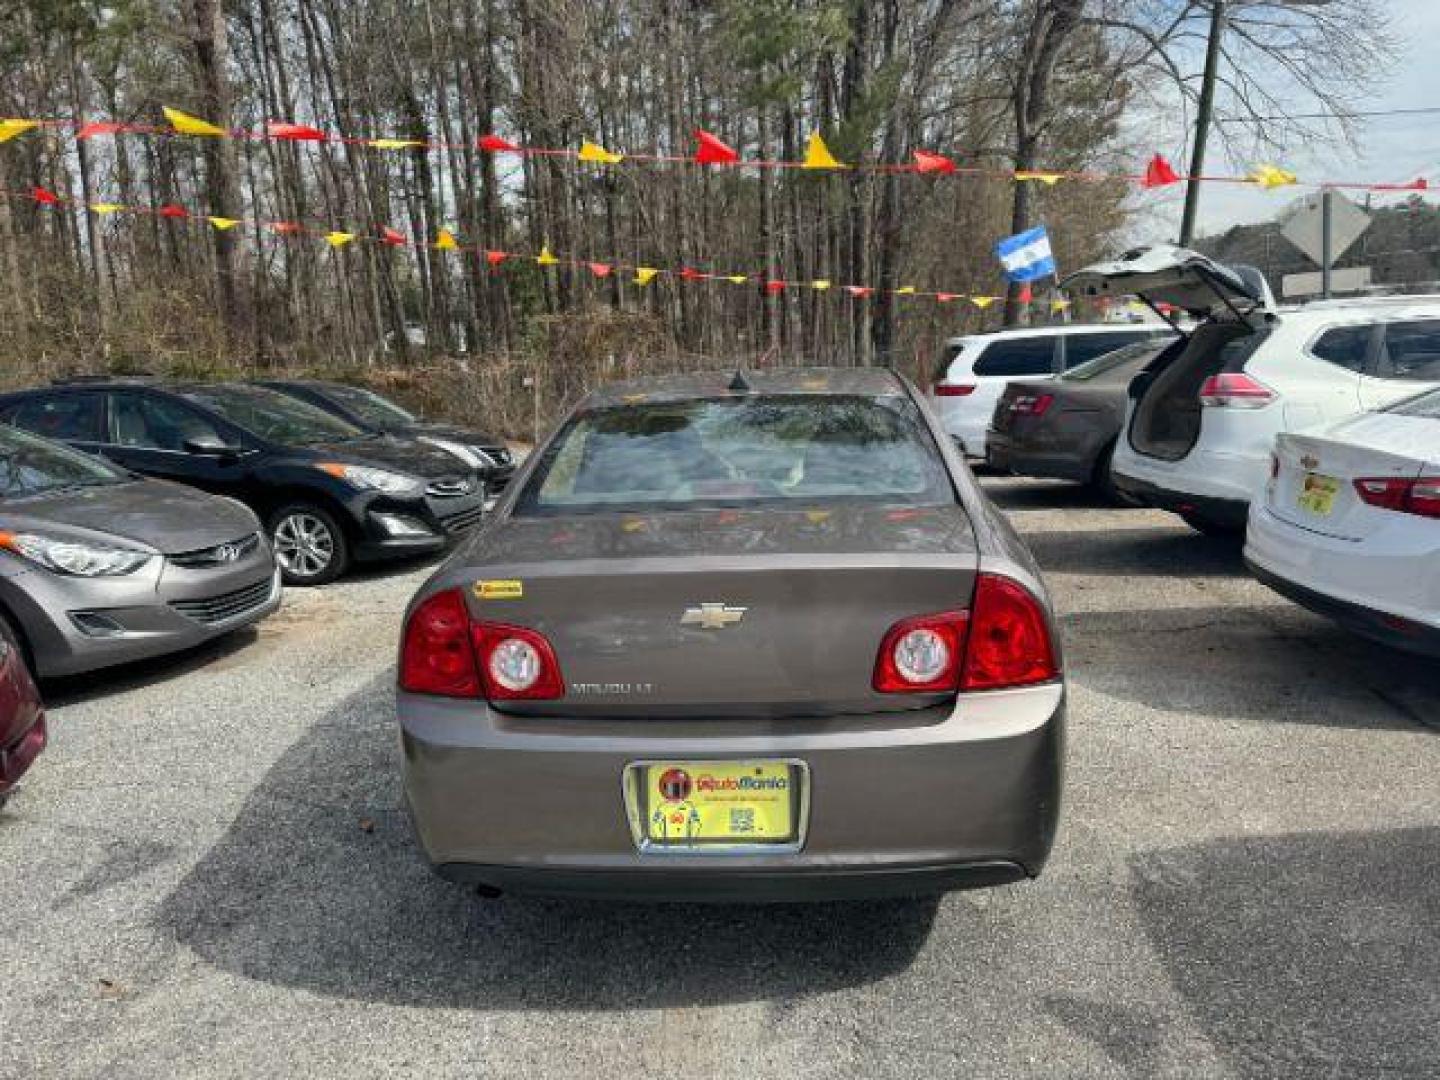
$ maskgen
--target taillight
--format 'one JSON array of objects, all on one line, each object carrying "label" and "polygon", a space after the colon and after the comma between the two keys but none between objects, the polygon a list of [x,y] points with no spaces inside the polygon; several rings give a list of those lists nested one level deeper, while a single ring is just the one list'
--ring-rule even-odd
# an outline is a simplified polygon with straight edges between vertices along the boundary
[{"label": "taillight", "polygon": [[882,641],[872,682],[876,690],[887,693],[931,692],[953,691],[958,688],[961,656],[966,634],[968,613],[960,611],[915,617],[901,621],[890,628]]},{"label": "taillight", "polygon": [[1011,405],[1011,409],[1015,414],[1034,416],[1043,416],[1053,404],[1054,397],[1050,394],[1040,394],[1038,395],[1023,395],[1016,398]]},{"label": "taillight", "polygon": [[934,384],[933,391],[937,397],[957,397],[970,395],[978,388],[973,384],[956,384],[944,382]]},{"label": "taillight", "polygon": [[1058,677],[1059,670],[1044,611],[1038,599],[1019,583],[1006,577],[982,573],[977,580],[960,686],[966,690],[988,690],[1050,681]]},{"label": "taillight", "polygon": [[486,698],[490,700],[536,700],[561,698],[564,693],[564,681],[553,648],[542,634],[524,627],[472,621],[461,592],[451,589],[428,598],[415,609],[405,626],[401,652],[399,683],[402,691],[460,698]]},{"label": "taillight", "polygon": [[873,678],[874,689],[886,693],[943,692],[959,690],[990,690],[1052,681],[1060,674],[1044,610],[1037,598],[1018,582],[995,574],[981,573],[977,579],[972,609],[905,619],[891,627],[882,641]]},{"label": "taillight", "polygon": [[430,596],[416,608],[406,623],[402,645],[399,678],[400,687],[407,692],[466,698],[480,697],[481,681],[471,640],[470,620],[463,597],[456,589]]},{"label": "taillight", "polygon": [[479,622],[474,624],[472,634],[476,654],[479,659],[487,700],[553,700],[564,696],[564,682],[554,650],[544,636],[532,629],[504,624]]},{"label": "taillight", "polygon": [[1386,478],[1362,478],[1354,480],[1354,487],[1363,502],[1379,508],[1431,518],[1440,518],[1440,477],[1424,477],[1412,479],[1390,477]]},{"label": "taillight", "polygon": [[1206,379],[1199,392],[1199,401],[1205,407],[1251,409],[1262,408],[1272,403],[1278,397],[1273,390],[1244,373],[1220,373]]}]

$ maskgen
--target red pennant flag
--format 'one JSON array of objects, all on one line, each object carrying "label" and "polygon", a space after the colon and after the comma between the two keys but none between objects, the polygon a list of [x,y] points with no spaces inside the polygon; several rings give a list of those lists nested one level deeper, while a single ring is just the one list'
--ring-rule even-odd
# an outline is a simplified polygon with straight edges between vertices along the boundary
[{"label": "red pennant flag", "polygon": [[873,295],[874,291],[872,287],[853,285],[849,285],[845,287],[847,292],[851,295],[858,298],[864,298]]},{"label": "red pennant flag", "polygon": [[956,164],[946,156],[918,149],[913,152],[916,171],[921,173],[940,174],[953,174],[956,170]]},{"label": "red pennant flag", "polygon": [[315,127],[311,126],[281,121],[270,121],[267,126],[267,133],[270,138],[282,140],[316,142],[324,141],[326,137],[324,133]]},{"label": "red pennant flag", "polygon": [[34,186],[31,191],[31,196],[37,204],[51,206],[60,204],[61,200],[59,196],[52,192],[40,186]]},{"label": "red pennant flag", "polygon": [[694,159],[698,164],[713,165],[724,165],[738,163],[741,157],[736,150],[712,134],[697,128],[694,133],[698,145]]},{"label": "red pennant flag", "polygon": [[157,211],[158,216],[170,219],[187,219],[190,215],[185,209],[177,204],[171,203],[161,206]]},{"label": "red pennant flag", "polygon": [[516,145],[496,135],[490,134],[481,137],[478,141],[478,146],[481,150],[494,153],[499,152],[517,152],[520,148]]},{"label": "red pennant flag", "polygon": [[81,126],[76,133],[76,138],[80,140],[86,140],[96,137],[116,134],[123,129],[123,125],[113,122],[90,122]]},{"label": "red pennant flag", "polygon": [[1018,302],[1022,304],[1030,304],[1033,300],[1033,291],[1030,283],[1025,283],[1019,291],[1018,298]]},{"label": "red pennant flag", "polygon": [[707,275],[697,270],[687,267],[680,271],[678,276],[685,281],[694,281],[703,280]]},{"label": "red pennant flag", "polygon": [[270,223],[270,227],[273,232],[280,235],[290,235],[297,234],[303,231],[301,223],[293,221],[278,221]]},{"label": "red pennant flag", "polygon": [[1152,188],[1165,186],[1179,182],[1180,178],[1176,173],[1170,163],[1161,155],[1157,153],[1153,157],[1148,165],[1142,186],[1146,188]]},{"label": "red pennant flag", "polygon": [[588,266],[593,275],[598,278],[605,278],[611,274],[613,268],[609,264],[594,262],[590,262]]},{"label": "red pennant flag", "polygon": [[499,250],[486,250],[484,254],[487,264],[491,267],[497,267],[509,257],[509,253]]},{"label": "red pennant flag", "polygon": [[787,282],[780,280],[766,280],[763,287],[766,293],[773,296],[782,293],[787,286]]},{"label": "red pennant flag", "polygon": [[949,293],[945,292],[937,292],[936,297],[937,301],[943,303],[952,301],[958,299],[960,294]]},{"label": "red pennant flag", "polygon": [[381,238],[382,242],[390,246],[397,247],[401,247],[406,245],[407,241],[403,234],[391,227],[387,226],[382,228]]}]

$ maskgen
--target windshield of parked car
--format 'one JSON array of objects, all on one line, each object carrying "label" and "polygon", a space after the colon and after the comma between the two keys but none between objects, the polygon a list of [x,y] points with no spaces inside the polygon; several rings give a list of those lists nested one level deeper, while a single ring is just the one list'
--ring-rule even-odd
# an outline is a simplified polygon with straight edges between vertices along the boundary
[{"label": "windshield of parked car", "polygon": [[229,422],[266,440],[288,446],[303,446],[365,437],[361,429],[316,407],[276,391],[256,387],[234,386],[205,386],[184,390],[185,397],[210,409]]},{"label": "windshield of parked car", "polygon": [[373,392],[362,388],[341,385],[325,386],[320,392],[365,422],[379,428],[385,428],[414,423],[417,418],[396,404]]},{"label": "windshield of parked car", "polygon": [[1120,347],[1070,369],[1060,376],[1061,381],[1076,381],[1085,382],[1099,379],[1105,382],[1104,375],[1117,380],[1137,372],[1144,362],[1165,346],[1152,338]]},{"label": "windshield of parked car", "polygon": [[1401,401],[1382,411],[1403,415],[1435,419],[1440,419],[1440,390],[1434,390]]},{"label": "windshield of parked car", "polygon": [[7,426],[0,426],[0,498],[28,496],[78,487],[101,486],[124,482],[129,476],[97,458]]},{"label": "windshield of parked car", "polygon": [[911,400],[896,396],[768,395],[649,403],[593,410],[572,419],[547,450],[518,507],[519,513],[648,508],[685,508],[839,500],[931,505],[954,502],[954,492],[938,452]]}]

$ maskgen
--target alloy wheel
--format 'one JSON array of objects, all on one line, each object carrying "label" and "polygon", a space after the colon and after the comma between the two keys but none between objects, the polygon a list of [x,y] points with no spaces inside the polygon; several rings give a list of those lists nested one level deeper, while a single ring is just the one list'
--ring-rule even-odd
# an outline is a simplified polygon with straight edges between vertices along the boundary
[{"label": "alloy wheel", "polygon": [[276,559],[284,570],[298,578],[311,578],[323,574],[335,557],[335,538],[329,526],[317,516],[304,511],[295,511],[286,515],[276,524],[273,535],[273,544]]}]

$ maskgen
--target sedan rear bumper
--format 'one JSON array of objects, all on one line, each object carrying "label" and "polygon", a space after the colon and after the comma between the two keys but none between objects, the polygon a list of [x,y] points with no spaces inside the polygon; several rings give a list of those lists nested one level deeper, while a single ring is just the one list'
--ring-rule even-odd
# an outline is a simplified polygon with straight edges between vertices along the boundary
[{"label": "sedan rear bumper", "polygon": [[[1051,685],[963,696],[952,709],[818,720],[609,721],[505,716],[478,702],[399,695],[406,793],[421,846],[442,876],[515,891],[623,896],[639,899],[788,900],[912,894],[1014,881],[1039,874],[1051,849],[1059,813],[1063,743],[1064,689]],[[644,760],[751,760],[795,759],[807,765],[809,820],[800,851],[640,851],[627,818],[621,782],[627,764]]]}]

